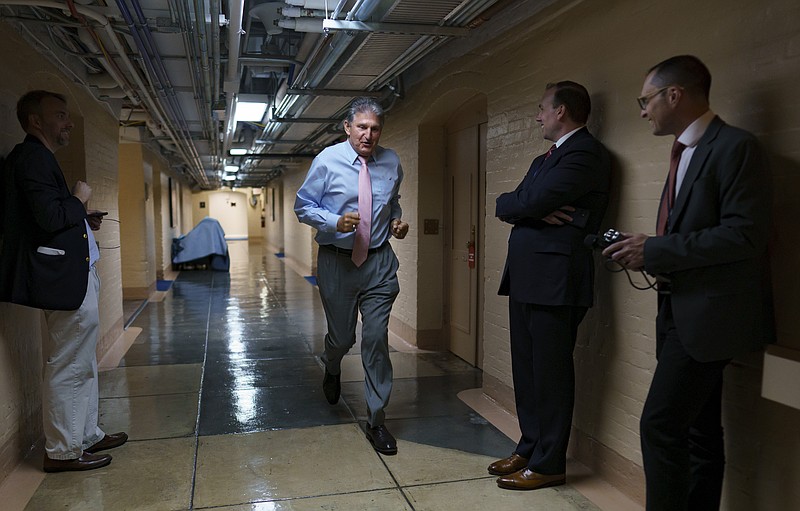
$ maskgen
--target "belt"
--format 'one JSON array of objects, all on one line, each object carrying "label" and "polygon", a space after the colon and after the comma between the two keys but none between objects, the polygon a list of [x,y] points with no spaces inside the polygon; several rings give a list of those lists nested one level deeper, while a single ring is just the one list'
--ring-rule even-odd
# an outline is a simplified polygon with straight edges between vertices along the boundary
[{"label": "belt", "polygon": [[[352,256],[352,249],[347,249],[341,248],[331,244],[324,244],[319,247],[339,255],[350,257]],[[368,249],[368,254],[375,254],[390,243],[387,241],[378,247]]]},{"label": "belt", "polygon": [[663,280],[657,277],[656,282],[656,288],[658,293],[667,295],[671,294],[671,282],[668,280]]}]

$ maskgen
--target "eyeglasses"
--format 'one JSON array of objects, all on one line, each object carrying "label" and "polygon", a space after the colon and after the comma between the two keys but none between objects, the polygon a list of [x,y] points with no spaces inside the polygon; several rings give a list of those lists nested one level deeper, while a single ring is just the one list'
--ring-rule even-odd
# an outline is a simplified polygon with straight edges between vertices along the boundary
[{"label": "eyeglasses", "polygon": [[637,98],[637,102],[641,110],[645,110],[650,100],[654,97],[672,87],[672,85],[668,85],[657,90],[651,93]]}]

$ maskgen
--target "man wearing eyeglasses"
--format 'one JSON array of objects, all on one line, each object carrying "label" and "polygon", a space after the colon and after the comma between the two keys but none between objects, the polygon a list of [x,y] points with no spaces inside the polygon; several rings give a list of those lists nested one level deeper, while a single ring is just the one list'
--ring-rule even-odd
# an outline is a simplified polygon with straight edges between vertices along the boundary
[{"label": "man wearing eyeglasses", "polygon": [[726,124],[709,109],[710,72],[696,56],[677,56],[659,63],[648,72],[638,101],[642,118],[647,119],[655,136],[674,135],[671,165],[658,210],[657,235],[623,233],[624,239],[608,247],[603,253],[629,269],[647,271],[658,280],[658,314],[656,322],[656,354],[658,362],[640,420],[643,462],[646,477],[647,511],[713,510],[719,509],[725,460],[721,411],[723,371],[732,358],[760,349],[774,337],[767,255],[771,205],[770,181],[766,158],[754,135]]}]

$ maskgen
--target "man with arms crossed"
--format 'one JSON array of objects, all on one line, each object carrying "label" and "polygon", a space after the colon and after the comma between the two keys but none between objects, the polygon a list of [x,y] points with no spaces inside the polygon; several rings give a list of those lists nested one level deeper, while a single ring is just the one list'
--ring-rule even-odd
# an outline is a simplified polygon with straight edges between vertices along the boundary
[{"label": "man with arms crossed", "polygon": [[548,85],[540,102],[536,121],[541,125],[544,138],[555,143],[547,153],[536,158],[522,182],[514,191],[502,194],[497,198],[496,217],[512,225],[507,260],[498,294],[509,296],[509,311],[513,381],[521,438],[512,456],[489,465],[488,472],[499,477],[496,482],[502,489],[533,490],[565,483],[566,455],[572,420],[575,387],[573,358],[578,326],[593,301],[594,264],[591,251],[583,245],[584,238],[598,230],[607,207],[610,182],[610,157],[604,146],[590,134],[585,125],[591,109],[589,94],[583,86],[574,82],[564,81]]}]

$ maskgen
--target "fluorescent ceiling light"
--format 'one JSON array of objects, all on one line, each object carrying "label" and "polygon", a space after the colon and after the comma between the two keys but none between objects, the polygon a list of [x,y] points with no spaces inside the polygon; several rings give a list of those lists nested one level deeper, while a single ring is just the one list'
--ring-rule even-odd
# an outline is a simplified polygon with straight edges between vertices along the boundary
[{"label": "fluorescent ceiling light", "polygon": [[232,181],[236,180],[236,175],[234,174],[225,174],[222,179],[226,181]]},{"label": "fluorescent ceiling light", "polygon": [[263,119],[269,105],[269,97],[264,95],[246,94],[240,94],[237,98],[235,110],[234,122],[259,122]]},{"label": "fluorescent ceiling light", "polygon": [[238,166],[232,165],[225,165],[224,169],[226,173],[231,173],[235,174],[236,173],[240,170]]},{"label": "fluorescent ceiling light", "polygon": [[248,150],[244,148],[231,148],[230,150],[230,154],[233,155],[244,155],[246,154]]}]

